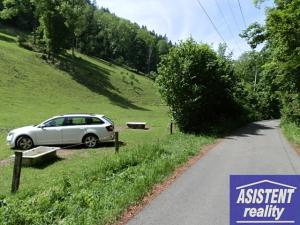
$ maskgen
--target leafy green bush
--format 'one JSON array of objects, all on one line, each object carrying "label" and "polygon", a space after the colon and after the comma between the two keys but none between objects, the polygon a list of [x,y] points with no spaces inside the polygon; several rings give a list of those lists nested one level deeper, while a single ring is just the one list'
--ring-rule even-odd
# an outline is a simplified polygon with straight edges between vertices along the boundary
[{"label": "leafy green bush", "polygon": [[283,100],[283,107],[281,111],[282,111],[282,117],[283,121],[290,122],[292,122],[299,126],[300,126],[300,95],[299,93],[297,94],[292,94],[286,95],[282,98]]},{"label": "leafy green bush", "polygon": [[157,82],[159,86],[161,95],[169,106],[172,115],[181,130],[185,132],[197,132],[209,129],[212,126],[234,115],[237,111],[234,105],[231,94],[234,83],[232,79],[232,72],[225,59],[218,56],[207,44],[198,44],[191,39],[181,43],[179,45],[171,49],[168,55],[163,58],[159,66],[158,73]]}]

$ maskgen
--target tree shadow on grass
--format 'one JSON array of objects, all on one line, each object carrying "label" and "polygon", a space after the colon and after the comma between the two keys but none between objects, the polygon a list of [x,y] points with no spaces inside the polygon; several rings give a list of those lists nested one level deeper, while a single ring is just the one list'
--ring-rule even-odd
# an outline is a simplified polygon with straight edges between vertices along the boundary
[{"label": "tree shadow on grass", "polygon": [[[71,151],[74,150],[90,150],[83,145],[85,144],[79,144],[81,145],[76,145],[68,147],[69,146],[60,146],[65,148],[63,149],[67,151],[69,150]],[[106,142],[100,142],[98,146],[97,145],[97,149],[101,150],[101,148],[105,147],[109,148],[110,147],[115,147],[115,142],[113,141],[108,141]],[[126,146],[126,143],[122,141],[119,141],[119,145],[120,147],[125,146]]]},{"label": "tree shadow on grass", "polygon": [[49,166],[57,162],[62,161],[65,159],[57,156],[56,157],[52,157],[37,164],[29,167],[32,167],[30,168],[40,169],[44,169]]},{"label": "tree shadow on grass", "polygon": [[130,109],[138,110],[149,111],[148,109],[138,106],[133,103],[128,99],[124,98],[121,94],[119,90],[114,87],[110,81],[109,76],[112,70],[106,69],[99,66],[83,59],[79,58],[73,58],[69,55],[65,55],[60,57],[60,64],[58,67],[72,76],[74,80],[83,85],[93,92],[103,96],[108,97],[112,104],[116,105],[123,108]]},{"label": "tree shadow on grass", "polygon": [[0,35],[0,40],[3,41],[12,43],[17,42],[12,38],[8,37],[1,34]]}]

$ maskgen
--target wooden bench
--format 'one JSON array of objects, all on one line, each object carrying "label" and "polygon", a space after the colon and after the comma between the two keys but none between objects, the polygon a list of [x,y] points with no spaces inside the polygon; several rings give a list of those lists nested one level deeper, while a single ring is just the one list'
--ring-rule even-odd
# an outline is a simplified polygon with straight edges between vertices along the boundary
[{"label": "wooden bench", "polygon": [[125,124],[129,127],[127,128],[136,129],[145,129],[146,127],[146,122],[128,122]]}]

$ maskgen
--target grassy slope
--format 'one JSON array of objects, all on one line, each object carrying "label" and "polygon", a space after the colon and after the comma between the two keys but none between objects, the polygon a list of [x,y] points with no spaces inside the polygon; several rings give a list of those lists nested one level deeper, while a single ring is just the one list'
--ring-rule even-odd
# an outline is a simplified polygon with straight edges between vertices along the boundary
[{"label": "grassy slope", "polygon": [[154,85],[152,81],[148,79],[130,72],[126,70],[99,60],[93,59],[82,55],[71,63],[69,59],[61,66],[64,70],[59,70],[41,60],[37,54],[18,47],[14,41],[13,37],[0,33],[0,98],[1,102],[0,113],[0,129],[5,130],[0,133],[0,159],[7,157],[10,153],[5,146],[4,141],[6,130],[12,128],[30,124],[36,124],[49,117],[54,115],[75,112],[93,112],[102,113],[109,116],[119,125],[123,125],[127,121],[138,120],[147,121],[154,129],[155,133],[155,127],[167,126],[167,121],[166,108],[160,105],[160,101]]},{"label": "grassy slope", "polygon": [[[60,70],[53,66],[47,64],[40,58],[38,54],[24,49],[17,46],[14,37],[0,32],[0,100],[1,104],[0,111],[0,160],[5,159],[13,153],[6,145],[5,138],[8,130],[13,128],[31,124],[36,124],[54,115],[77,112],[92,112],[104,114],[111,118],[120,126],[125,126],[125,121],[146,121],[151,128],[148,132],[125,131],[121,133],[121,140],[125,140],[128,146],[139,143],[144,143],[147,136],[147,142],[155,141],[167,134],[167,110],[165,106],[160,105],[160,99],[155,87],[151,80],[109,63],[82,55],[73,60],[67,59],[64,60]],[[107,150],[112,150],[112,148],[101,148],[101,154]]]},{"label": "grassy slope", "polygon": [[[24,168],[22,172],[20,192],[16,195],[9,195],[11,181],[12,165],[0,165],[0,204],[2,195],[7,196],[10,207],[1,218],[1,206],[0,210],[0,223],[5,221],[9,224],[41,224],[46,223],[30,217],[38,218],[50,212],[54,215],[45,218],[50,224],[62,223],[60,212],[69,214],[66,220],[73,224],[77,224],[77,216],[82,216],[85,224],[104,224],[115,219],[127,206],[137,201],[156,183],[168,176],[175,167],[183,162],[190,156],[196,154],[201,146],[212,142],[214,138],[179,134],[169,137],[167,127],[168,121],[167,108],[161,104],[155,87],[152,81],[129,71],[103,61],[78,54],[78,58],[72,60],[65,58],[59,69],[44,62],[38,54],[18,47],[13,36],[5,34],[0,32],[0,155],[0,160],[8,157],[12,152],[5,144],[5,137],[8,129],[30,124],[36,124],[53,115],[75,112],[91,112],[102,113],[110,117],[120,126],[125,126],[125,121],[146,121],[151,128],[147,131],[123,130],[120,135],[126,145],[121,148],[120,156],[113,155],[113,147],[103,147],[89,151],[80,150],[68,158],[56,162],[45,167],[33,168]],[[77,197],[86,195],[95,205],[91,208],[85,205],[77,204]],[[53,195],[57,190],[62,191],[61,196],[65,195],[63,202],[58,201],[52,202]],[[72,196],[65,192],[65,177],[70,181],[72,189]],[[102,189],[106,193],[104,199],[93,195]],[[102,168],[102,164],[111,164],[117,168]],[[56,203],[64,207],[61,211],[56,211]],[[22,210],[14,211],[18,206],[22,199]],[[98,174],[104,182],[98,182]],[[38,201],[32,204],[32,199]],[[82,210],[78,214],[76,210]],[[22,213],[16,217],[16,213]]]}]

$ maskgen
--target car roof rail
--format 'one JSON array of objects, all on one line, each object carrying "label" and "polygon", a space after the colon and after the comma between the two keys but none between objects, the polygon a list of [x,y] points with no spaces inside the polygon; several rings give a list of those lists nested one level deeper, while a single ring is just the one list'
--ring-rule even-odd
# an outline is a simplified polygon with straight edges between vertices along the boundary
[{"label": "car roof rail", "polygon": [[64,114],[59,116],[75,115],[97,115],[94,113],[68,113]]}]

